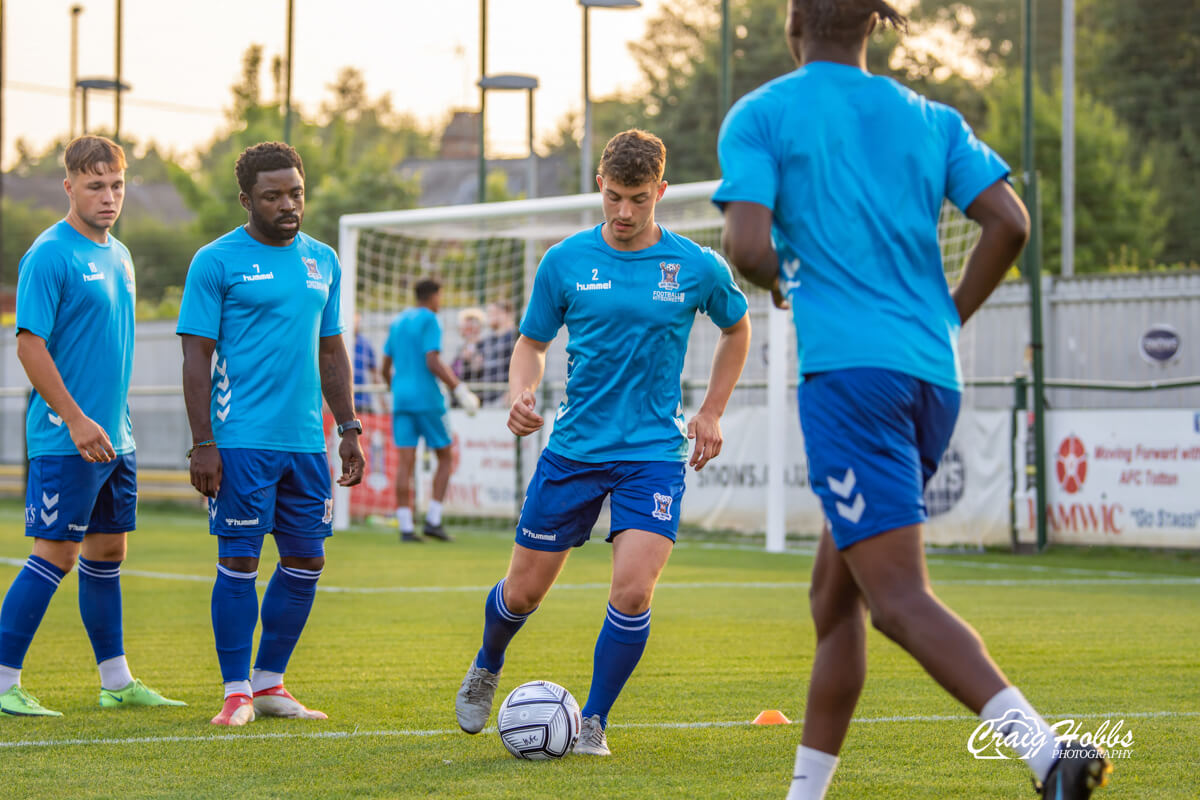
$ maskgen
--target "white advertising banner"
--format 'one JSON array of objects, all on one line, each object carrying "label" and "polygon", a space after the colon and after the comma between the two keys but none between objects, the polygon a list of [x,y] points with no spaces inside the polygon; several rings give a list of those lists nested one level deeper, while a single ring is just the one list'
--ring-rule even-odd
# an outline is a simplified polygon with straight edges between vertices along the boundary
[{"label": "white advertising banner", "polygon": [[[823,528],[823,510],[808,482],[808,469],[798,420],[773,422],[763,407],[732,408],[722,419],[724,443],[721,455],[699,472],[688,469],[680,521],[712,530],[762,532],[765,527],[769,437],[785,436],[787,459],[783,472],[788,532],[814,536]],[[938,471],[926,489],[926,503],[930,516],[925,539],[932,544],[1005,544],[1010,536],[1009,501],[1011,483],[1010,418],[1008,412],[965,410],[962,414]],[[511,517],[518,507],[513,438],[506,429],[507,409],[483,409],[473,418],[456,409],[450,412],[457,464],[445,499],[447,514],[478,517]],[[427,504],[435,459],[418,455],[418,490],[422,508]],[[539,454],[538,437],[533,436],[524,441],[523,465],[526,476],[520,483],[522,492]],[[390,514],[390,481],[377,474],[380,492],[378,513]],[[608,519],[604,512],[597,527],[607,532]],[[360,516],[368,512],[365,495],[356,514]]]},{"label": "white advertising banner", "polygon": [[[809,487],[808,469],[798,420],[772,422],[763,407],[733,409],[721,419],[725,443],[721,455],[698,473],[688,470],[687,491],[683,501],[683,521],[711,529],[762,531],[765,525],[765,501],[768,476],[767,437],[785,436],[787,458],[783,473],[788,532],[815,536],[823,527],[824,517],[820,502]],[[926,489],[926,503],[930,517],[925,540],[932,544],[1003,545],[1009,541],[1011,527],[1009,505],[1011,486],[1011,415],[1007,412],[964,409],[938,471]]]},{"label": "white advertising banner", "polygon": [[[1047,531],[1051,543],[1187,548],[1200,548],[1200,413],[1190,410],[1054,410],[1046,413],[1047,471]],[[1018,509],[1023,541],[1032,539],[1034,528],[1034,491],[1027,485],[1019,498]]]}]

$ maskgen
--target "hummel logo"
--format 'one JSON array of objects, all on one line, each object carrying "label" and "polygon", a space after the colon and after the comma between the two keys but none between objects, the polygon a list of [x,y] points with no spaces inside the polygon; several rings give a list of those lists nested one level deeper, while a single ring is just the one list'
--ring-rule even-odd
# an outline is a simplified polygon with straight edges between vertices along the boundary
[{"label": "hummel logo", "polygon": [[59,492],[52,496],[48,496],[44,491],[42,497],[43,504],[46,509],[50,509],[57,505],[59,498]]},{"label": "hummel logo", "polygon": [[51,423],[57,427],[62,425],[63,421],[61,417],[56,415],[53,413],[49,413],[48,418]]},{"label": "hummel logo", "polygon": [[214,362],[214,369],[216,373],[222,376],[225,376],[227,371],[227,359],[223,360],[216,359]]},{"label": "hummel logo", "polygon": [[560,406],[556,413],[555,417],[556,421],[560,420],[565,414],[568,410],[566,406]]},{"label": "hummel logo", "polygon": [[[860,520],[866,507],[866,500],[861,492],[854,497],[852,504],[847,504],[837,500],[835,506],[839,515],[853,524],[857,524]],[[856,486],[856,477],[852,468],[848,468],[842,479],[839,480],[832,476],[828,476],[828,483],[834,494],[843,498],[849,500]]]},{"label": "hummel logo", "polygon": [[55,510],[52,514],[47,514],[45,510],[43,510],[40,515],[44,525],[51,525],[58,519],[58,510]]},{"label": "hummel logo", "polygon": [[217,383],[217,386],[220,391],[224,391],[228,390],[230,383],[230,378],[226,375],[221,381]]},{"label": "hummel logo", "polygon": [[828,480],[830,487],[834,493],[843,498],[848,499],[855,488],[856,482],[856,476],[852,468],[848,468],[841,482],[832,476],[829,476]]},{"label": "hummel logo", "polygon": [[228,416],[232,406],[227,406],[216,412],[216,415],[221,422],[225,421]]},{"label": "hummel logo", "polygon": [[231,399],[231,392],[225,392],[227,393],[218,396],[217,399],[218,404],[222,406],[227,406]]}]

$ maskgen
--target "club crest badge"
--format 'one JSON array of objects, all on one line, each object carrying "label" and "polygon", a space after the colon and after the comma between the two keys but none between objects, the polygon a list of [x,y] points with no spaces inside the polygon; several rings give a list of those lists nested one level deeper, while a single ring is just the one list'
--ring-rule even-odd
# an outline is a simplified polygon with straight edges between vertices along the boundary
[{"label": "club crest badge", "polygon": [[663,521],[669,521],[672,519],[671,514],[671,507],[673,500],[673,496],[656,493],[654,495],[655,507],[651,515],[656,519]]},{"label": "club crest badge", "polygon": [[334,502],[332,498],[327,498],[324,502],[324,515],[322,519],[322,524],[328,524],[332,523],[333,517],[333,504]]},{"label": "club crest badge", "polygon": [[321,280],[322,276],[316,260],[312,258],[301,258],[307,269],[307,278],[314,280]]},{"label": "club crest badge", "polygon": [[660,267],[662,278],[658,285],[662,289],[670,291],[678,289],[679,285],[677,278],[682,264],[676,263],[660,262]]}]

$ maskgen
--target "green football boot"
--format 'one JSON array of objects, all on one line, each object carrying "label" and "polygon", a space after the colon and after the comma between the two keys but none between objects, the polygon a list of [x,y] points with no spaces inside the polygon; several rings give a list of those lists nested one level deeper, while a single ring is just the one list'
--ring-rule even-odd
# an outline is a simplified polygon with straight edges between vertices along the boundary
[{"label": "green football boot", "polygon": [[0,713],[16,716],[38,716],[61,717],[61,712],[51,710],[43,707],[37,699],[18,685],[16,685],[0,696]]},{"label": "green football boot", "polygon": [[134,679],[131,683],[119,690],[113,690],[101,689],[99,695],[99,706],[106,708],[112,708],[136,706],[187,706],[185,702],[166,698],[144,684],[138,679]]}]

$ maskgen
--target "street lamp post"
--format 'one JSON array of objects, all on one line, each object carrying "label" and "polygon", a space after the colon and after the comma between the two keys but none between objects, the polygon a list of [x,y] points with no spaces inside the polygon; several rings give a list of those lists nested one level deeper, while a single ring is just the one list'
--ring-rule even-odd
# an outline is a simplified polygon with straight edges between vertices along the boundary
[{"label": "street lamp post", "polygon": [[103,78],[89,78],[76,80],[75,87],[82,92],[82,129],[81,133],[85,135],[88,133],[88,108],[87,95],[89,90],[93,90],[127,92],[131,90],[131,85],[113,79]]},{"label": "street lamp post", "polygon": [[482,92],[493,90],[525,91],[527,95],[527,140],[528,144],[527,173],[527,198],[535,197],[537,193],[537,172],[536,155],[534,149],[533,92],[539,85],[538,78],[519,74],[500,74],[481,78],[477,84]]},{"label": "street lamp post", "polygon": [[590,60],[589,55],[589,12],[592,7],[601,8],[626,9],[641,7],[641,0],[578,0],[583,12],[582,40],[583,130],[581,143],[580,192],[587,193],[593,190],[593,174],[591,160],[591,121],[591,107],[589,89]]},{"label": "street lamp post", "polygon": [[70,83],[72,88],[70,94],[69,138],[73,139],[76,134],[79,98],[75,87],[78,80],[78,19],[84,8],[80,5],[73,5],[70,9],[71,18],[70,71]]}]

